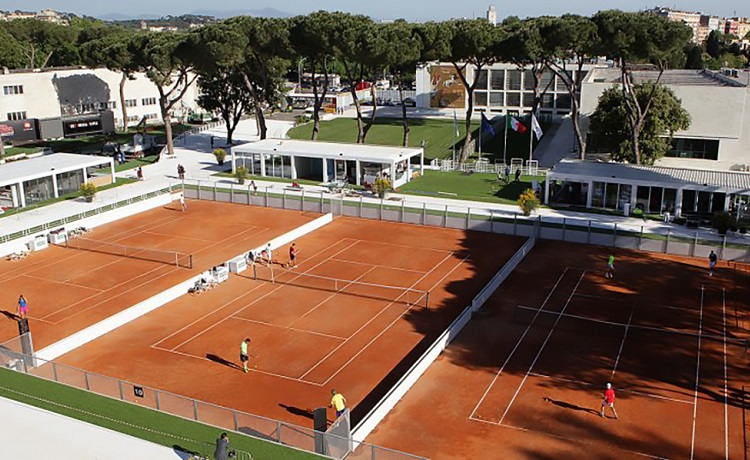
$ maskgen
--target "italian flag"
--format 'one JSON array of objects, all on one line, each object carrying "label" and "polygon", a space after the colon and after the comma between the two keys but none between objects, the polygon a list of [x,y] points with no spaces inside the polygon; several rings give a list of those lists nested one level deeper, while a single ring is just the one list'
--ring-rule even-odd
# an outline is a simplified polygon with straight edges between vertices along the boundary
[{"label": "italian flag", "polygon": [[527,127],[516,119],[515,117],[511,116],[508,120],[508,126],[513,130],[521,134],[523,134],[527,131]]}]

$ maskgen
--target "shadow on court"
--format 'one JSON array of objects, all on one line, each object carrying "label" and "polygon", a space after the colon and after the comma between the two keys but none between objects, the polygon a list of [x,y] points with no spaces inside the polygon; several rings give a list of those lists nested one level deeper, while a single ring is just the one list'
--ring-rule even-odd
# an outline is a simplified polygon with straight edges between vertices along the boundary
[{"label": "shadow on court", "polygon": [[570,403],[563,401],[554,400],[544,396],[543,400],[554,405],[559,407],[565,409],[584,412],[592,414],[596,416],[601,415],[596,410],[589,408],[583,407]]},{"label": "shadow on court", "polygon": [[314,418],[312,410],[308,409],[303,409],[279,403],[279,406],[283,408],[288,412],[294,415],[304,417],[313,420]]},{"label": "shadow on court", "polygon": [[4,315],[7,318],[12,320],[16,320],[21,319],[15,313],[4,310],[0,310],[0,314]]},{"label": "shadow on court", "polygon": [[242,371],[243,369],[241,366],[233,362],[227,360],[217,355],[212,354],[208,353],[210,354],[206,354],[206,358],[211,361],[234,369]]}]

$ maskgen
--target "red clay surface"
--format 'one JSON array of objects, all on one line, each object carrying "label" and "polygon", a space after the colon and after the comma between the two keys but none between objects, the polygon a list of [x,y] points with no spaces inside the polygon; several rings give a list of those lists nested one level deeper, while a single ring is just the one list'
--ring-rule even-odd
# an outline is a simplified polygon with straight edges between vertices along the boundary
[{"label": "red clay surface", "polygon": [[18,330],[14,316],[19,294],[24,294],[28,302],[30,326],[36,351],[138,303],[213,266],[314,219],[320,215],[229,204],[218,204],[189,200],[189,211],[182,213],[177,203],[152,210],[93,229],[85,238],[144,248],[167,250],[193,254],[193,270],[162,263],[54,246],[19,261],[0,261],[0,310],[6,315],[0,322],[0,343],[17,336]]},{"label": "red clay surface", "polygon": [[[646,458],[748,458],[744,386],[748,380],[748,354],[730,339],[748,336],[746,319],[750,277],[721,265],[715,277],[707,277],[706,261],[617,250],[617,276],[613,281],[603,277],[607,248],[542,241],[534,249],[445,352],[366,441],[432,458],[507,458],[520,459],[586,458],[607,459]],[[606,327],[596,324],[577,325],[574,319],[553,314],[514,314],[517,305],[620,323],[628,327]],[[612,382],[617,392],[616,407],[620,419],[598,416],[605,382]],[[696,335],[675,334],[675,329]]]},{"label": "red clay surface", "polygon": [[[524,242],[522,238],[340,217],[330,224],[298,240],[300,262],[294,273],[277,265],[273,273],[277,283],[252,279],[250,270],[235,276],[215,289],[199,295],[187,295],[58,359],[61,363],[232,408],[309,427],[313,426],[308,410],[328,404],[332,387],[346,396],[355,419],[364,414],[434,340]],[[430,290],[430,309],[425,309],[420,298],[388,298],[389,294],[361,285],[347,287],[342,293],[329,292],[322,284],[297,277],[300,272],[362,282]],[[246,375],[238,366],[239,343],[249,335],[252,370]],[[269,268],[258,267],[259,278],[269,278]],[[286,251],[277,251],[274,258],[286,261]]]}]

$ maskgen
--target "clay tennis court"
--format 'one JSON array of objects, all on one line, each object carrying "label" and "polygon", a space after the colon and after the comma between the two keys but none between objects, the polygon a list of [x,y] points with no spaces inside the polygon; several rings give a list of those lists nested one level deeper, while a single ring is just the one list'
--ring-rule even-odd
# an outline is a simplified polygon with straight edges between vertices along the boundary
[{"label": "clay tennis court", "polygon": [[[298,266],[292,270],[275,263],[272,284],[270,268],[258,267],[258,281],[249,270],[234,276],[217,288],[199,295],[186,295],[60,358],[58,362],[224,406],[311,427],[310,409],[328,404],[332,387],[345,394],[355,419],[368,410],[447,326],[524,242],[522,238],[340,217],[329,224],[295,241],[301,252]],[[239,368],[239,343],[247,337],[252,337],[250,371],[247,375]],[[332,289],[326,278],[344,279],[344,288]],[[289,260],[284,247],[273,256],[282,263]],[[401,292],[380,288],[373,285],[399,286]],[[425,305],[425,292],[429,290],[429,309]]]},{"label": "clay tennis court", "polygon": [[6,318],[0,322],[0,342],[18,336],[17,324],[13,317],[19,294],[24,294],[29,303],[29,320],[35,347],[37,351],[59,340],[113,315],[232,257],[316,218],[316,214],[225,204],[212,204],[190,200],[188,212],[180,212],[178,202],[98,227],[85,235],[85,239],[154,250],[178,251],[193,256],[193,269],[183,268],[171,263],[154,261],[158,253],[150,251],[149,260],[122,257],[101,251],[83,250],[52,246],[21,261],[0,261],[0,307]]},{"label": "clay tennis court", "polygon": [[[433,458],[748,458],[748,357],[740,339],[748,339],[747,306],[748,272],[738,272],[722,264],[714,277],[707,276],[707,261],[616,250],[616,278],[610,281],[603,276],[608,249],[541,240],[481,311],[370,436],[368,442]],[[616,407],[619,417],[616,421],[610,411],[600,418],[602,394],[606,382],[612,382],[617,392]]]}]

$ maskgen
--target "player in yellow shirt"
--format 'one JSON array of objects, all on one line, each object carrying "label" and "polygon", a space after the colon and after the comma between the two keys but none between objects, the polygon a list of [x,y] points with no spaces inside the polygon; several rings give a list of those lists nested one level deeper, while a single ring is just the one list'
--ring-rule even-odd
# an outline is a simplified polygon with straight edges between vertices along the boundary
[{"label": "player in yellow shirt", "polygon": [[247,338],[241,343],[240,356],[240,360],[242,364],[244,372],[247,373],[248,371],[248,365],[247,365],[249,357],[248,347],[251,341],[251,338]]},{"label": "player in yellow shirt", "polygon": [[329,407],[335,408],[336,412],[336,418],[340,417],[346,409],[346,399],[343,395],[339,393],[334,389],[331,392],[332,396],[331,401]]}]

